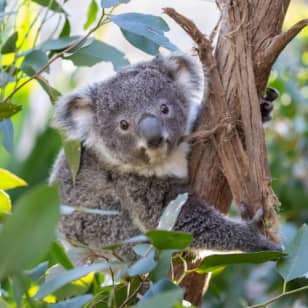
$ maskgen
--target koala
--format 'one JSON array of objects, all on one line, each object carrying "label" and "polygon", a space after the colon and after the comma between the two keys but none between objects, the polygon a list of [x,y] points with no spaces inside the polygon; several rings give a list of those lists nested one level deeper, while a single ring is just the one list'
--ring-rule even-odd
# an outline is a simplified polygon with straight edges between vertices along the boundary
[{"label": "koala", "polygon": [[[117,242],[126,240],[147,230],[156,228],[162,213],[170,201],[174,199],[179,193],[190,192],[188,180],[188,163],[189,145],[181,141],[183,136],[191,133],[198,114],[207,84],[199,64],[191,57],[186,55],[172,54],[167,57],[158,56],[150,61],[140,63],[124,69],[111,78],[66,95],[56,104],[54,116],[54,127],[65,132],[67,139],[78,139],[82,145],[80,168],[74,184],[63,150],[58,155],[50,177],[50,183],[60,182],[62,203],[75,207],[119,211],[118,215],[106,216],[77,212],[63,216],[60,223],[60,230],[71,243],[81,243],[91,248],[100,248]],[[196,251],[205,249],[225,251],[234,250],[249,251],[272,250],[280,250],[280,245],[272,242],[259,233],[257,226],[262,218],[262,210],[253,217],[247,214],[249,209],[242,203],[242,222],[236,222],[217,212],[214,208],[199,200],[193,193],[189,193],[188,200],[183,206],[173,229],[192,233],[193,237],[190,249]],[[261,106],[263,118],[268,120],[273,96],[263,98]],[[122,249],[119,254],[124,259],[134,259],[133,251]]]}]

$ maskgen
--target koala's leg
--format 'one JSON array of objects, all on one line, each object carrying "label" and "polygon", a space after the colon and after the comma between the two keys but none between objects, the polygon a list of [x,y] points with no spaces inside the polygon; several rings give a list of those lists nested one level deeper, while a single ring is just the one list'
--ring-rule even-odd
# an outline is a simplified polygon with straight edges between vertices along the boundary
[{"label": "koala's leg", "polygon": [[257,226],[262,218],[263,215],[262,210],[257,212],[255,216],[251,219],[248,209],[243,203],[241,209],[243,218],[248,220],[241,222],[235,222],[208,206],[203,204],[192,196],[190,196],[188,201],[183,207],[175,226],[175,230],[189,232],[191,232],[193,236],[193,240],[191,244],[191,248],[202,249],[219,250],[223,251],[236,250],[247,251],[247,252],[267,250],[281,250],[281,245],[270,241],[258,231]]}]

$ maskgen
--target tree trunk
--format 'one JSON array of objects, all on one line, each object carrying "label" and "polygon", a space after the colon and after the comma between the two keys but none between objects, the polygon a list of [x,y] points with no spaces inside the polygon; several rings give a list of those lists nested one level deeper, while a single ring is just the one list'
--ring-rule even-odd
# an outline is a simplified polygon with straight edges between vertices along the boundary
[{"label": "tree trunk", "polygon": [[[235,0],[217,0],[221,13],[217,43],[214,51],[211,40],[206,38],[198,29],[192,21],[181,15],[171,8],[166,8],[165,13],[175,20],[192,38],[196,42],[198,55],[204,68],[204,73],[209,79],[209,86],[208,95],[196,131],[210,131],[214,126],[218,127],[207,139],[193,146],[190,159],[190,178],[193,189],[201,198],[222,212],[228,213],[232,199],[238,204],[243,201],[249,204],[253,213],[260,207],[264,208],[266,226],[271,225],[270,229],[264,227],[262,231],[269,237],[276,241],[276,223],[277,219],[276,210],[279,205],[279,201],[271,188],[271,179],[268,166],[260,109],[260,100],[267,83],[272,66],[277,57],[290,40],[307,24],[308,20],[304,20],[298,23],[286,32],[281,33],[283,22],[290,0],[257,0],[253,1]],[[206,287],[205,282],[210,280],[208,276],[193,273],[187,274],[182,284],[186,289],[186,299],[199,307]]]}]

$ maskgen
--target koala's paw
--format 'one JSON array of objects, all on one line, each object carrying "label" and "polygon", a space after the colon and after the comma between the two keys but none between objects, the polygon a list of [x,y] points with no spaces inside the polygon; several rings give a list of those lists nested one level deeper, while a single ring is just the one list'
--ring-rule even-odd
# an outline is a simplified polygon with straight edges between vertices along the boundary
[{"label": "koala's paw", "polygon": [[279,93],[276,89],[272,88],[266,88],[266,92],[264,96],[262,97],[260,106],[262,118],[262,121],[265,122],[270,121],[272,117],[271,118],[271,113],[273,109],[273,101],[277,99],[279,95]]},{"label": "koala's paw", "polygon": [[266,250],[283,251],[283,246],[279,243],[275,243],[271,241],[259,232],[259,227],[262,223],[264,216],[263,208],[259,208],[254,215],[247,204],[241,201],[240,206],[240,213],[242,220],[244,220],[248,228],[250,235],[246,235],[251,237],[251,245],[248,250],[251,251],[262,251]]}]

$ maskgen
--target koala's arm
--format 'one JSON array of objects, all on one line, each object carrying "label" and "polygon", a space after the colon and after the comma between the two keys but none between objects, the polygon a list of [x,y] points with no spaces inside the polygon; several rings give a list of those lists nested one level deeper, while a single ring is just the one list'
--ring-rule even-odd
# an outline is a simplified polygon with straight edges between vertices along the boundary
[{"label": "koala's arm", "polygon": [[262,213],[258,212],[254,217],[247,217],[247,209],[243,203],[242,217],[249,219],[243,222],[238,222],[231,220],[214,209],[202,203],[192,196],[191,195],[185,205],[184,205],[175,225],[175,230],[180,231],[188,232],[192,233],[193,237],[191,248],[196,249],[203,249],[227,251],[234,250],[239,250],[249,252],[267,250],[281,250],[280,244],[273,243],[264,236],[258,231],[257,226],[262,218]]}]

